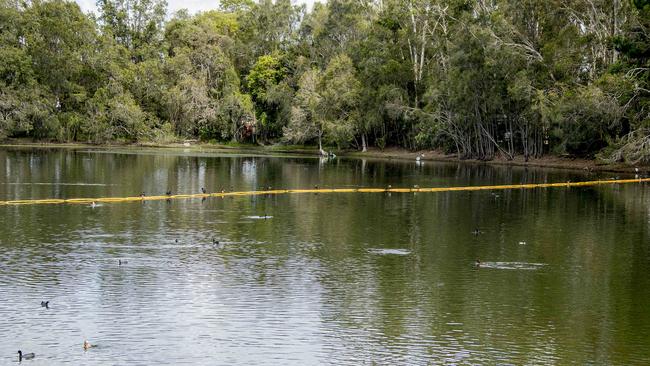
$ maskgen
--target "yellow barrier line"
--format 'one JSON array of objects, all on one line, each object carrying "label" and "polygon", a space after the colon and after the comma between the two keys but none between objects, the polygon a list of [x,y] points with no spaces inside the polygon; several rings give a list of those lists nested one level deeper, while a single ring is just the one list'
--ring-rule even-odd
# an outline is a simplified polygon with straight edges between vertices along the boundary
[{"label": "yellow barrier line", "polygon": [[253,196],[264,195],[323,193],[408,193],[421,192],[425,193],[444,192],[490,190],[527,189],[542,188],[595,186],[600,185],[624,184],[650,182],[650,178],[641,178],[639,179],[607,180],[576,182],[527,184],[511,185],[478,186],[452,187],[410,188],[329,188],[301,189],[287,189],[259,191],[221,192],[209,193],[148,196],[114,197],[80,198],[58,199],[36,199],[0,201],[0,205],[69,204],[92,204],[93,202],[110,203],[124,202],[168,200],[215,197]]}]

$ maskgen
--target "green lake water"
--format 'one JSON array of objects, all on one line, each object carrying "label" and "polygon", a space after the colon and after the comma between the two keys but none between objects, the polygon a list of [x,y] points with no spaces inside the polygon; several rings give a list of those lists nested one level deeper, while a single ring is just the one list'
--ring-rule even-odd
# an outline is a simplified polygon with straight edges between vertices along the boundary
[{"label": "green lake water", "polygon": [[[22,362],[31,365],[413,365],[555,364],[650,365],[650,186],[646,184],[488,192],[311,194],[177,200],[90,205],[46,205],[0,206],[0,365],[17,364],[17,349],[36,353],[36,359]],[[77,149],[4,148],[0,153],[0,200],[149,195],[227,190],[243,191],[266,188],[359,187],[432,187],[577,181],[610,178],[615,174],[470,164],[401,161],[230,154],[195,150]],[[99,346],[84,353],[84,338]],[[39,305],[49,299],[49,310]]]}]

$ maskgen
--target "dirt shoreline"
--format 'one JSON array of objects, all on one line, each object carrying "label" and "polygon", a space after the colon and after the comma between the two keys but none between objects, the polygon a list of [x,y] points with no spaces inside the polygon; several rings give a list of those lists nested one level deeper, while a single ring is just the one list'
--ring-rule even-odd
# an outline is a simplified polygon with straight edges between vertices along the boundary
[{"label": "dirt shoreline", "polygon": [[[447,154],[438,150],[431,150],[411,151],[399,148],[389,148],[381,150],[371,147],[367,152],[355,151],[336,151],[337,155],[342,157],[371,158],[394,160],[416,160],[419,155],[421,161],[434,161],[456,163],[482,164],[512,166],[539,167],[597,172],[608,172],[635,173],[637,168],[639,173],[650,173],[650,166],[633,166],[621,163],[611,164],[596,160],[548,155],[541,158],[525,160],[523,156],[516,156],[511,160],[498,158],[488,161],[484,161],[473,159],[460,159],[454,154]],[[279,154],[320,155],[317,146],[288,145],[258,145],[238,144],[234,145],[224,144],[201,143],[196,141],[161,144],[150,143],[120,144],[112,143],[104,144],[36,142],[21,140],[7,140],[0,143],[0,148],[15,147],[64,148],[157,148],[164,149],[177,148],[220,151],[241,151],[262,154],[281,153]]]},{"label": "dirt shoreline", "polygon": [[361,157],[373,157],[391,159],[414,160],[420,155],[420,161],[458,162],[476,164],[533,167],[539,167],[559,169],[577,170],[593,172],[607,172],[636,173],[637,167],[639,173],[646,173],[650,172],[650,167],[646,166],[633,166],[621,163],[611,164],[596,160],[548,155],[541,158],[525,160],[523,155],[516,156],[511,161],[504,158],[497,158],[487,161],[472,159],[459,159],[456,154],[446,154],[440,151],[434,150],[412,151],[397,149],[390,149],[380,150],[370,149],[366,152],[353,152],[343,153],[342,156]]}]

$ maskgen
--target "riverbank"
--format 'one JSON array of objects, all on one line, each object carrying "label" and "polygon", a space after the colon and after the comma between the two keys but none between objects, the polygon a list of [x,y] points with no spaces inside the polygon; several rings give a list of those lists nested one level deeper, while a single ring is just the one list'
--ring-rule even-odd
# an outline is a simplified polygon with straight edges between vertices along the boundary
[{"label": "riverbank", "polygon": [[415,160],[419,156],[421,161],[461,162],[475,164],[539,167],[560,169],[581,170],[593,172],[608,172],[635,173],[638,167],[640,173],[646,173],[650,172],[650,167],[646,166],[632,166],[620,163],[614,164],[608,163],[593,159],[586,159],[548,155],[540,158],[532,158],[526,161],[523,155],[516,156],[511,160],[498,157],[489,161],[484,161],[473,159],[459,159],[456,154],[449,154],[436,150],[408,151],[409,150],[389,148],[384,150],[374,149],[370,149],[366,152],[346,152],[341,154],[342,156],[357,157],[372,157],[390,159]]},{"label": "riverbank", "polygon": [[[525,160],[523,156],[516,156],[511,160],[498,157],[489,161],[484,161],[472,159],[459,159],[456,154],[447,154],[438,150],[428,150],[414,151],[398,148],[389,148],[381,150],[376,148],[370,148],[367,152],[345,150],[341,151],[335,151],[338,156],[343,157],[407,160],[416,160],[419,155],[421,161],[460,162],[474,164],[539,167],[560,169],[581,170],[593,172],[608,172],[635,173],[638,167],[640,173],[650,173],[650,166],[632,166],[620,163],[612,164],[593,159],[586,159],[548,155],[541,158]],[[293,154],[314,156],[320,154],[317,146],[293,145],[256,145],[231,143],[219,144],[188,141],[162,144],[152,143],[118,144],[111,143],[99,145],[80,143],[69,143],[35,142],[30,140],[13,139],[0,142],[0,147],[87,148],[155,148],[165,149],[176,148],[216,151],[248,152],[258,154]]]}]

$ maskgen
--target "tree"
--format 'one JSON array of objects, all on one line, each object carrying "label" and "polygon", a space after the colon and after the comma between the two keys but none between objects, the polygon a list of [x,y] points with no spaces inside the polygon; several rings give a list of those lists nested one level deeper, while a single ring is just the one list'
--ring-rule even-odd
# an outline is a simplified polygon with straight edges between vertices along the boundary
[{"label": "tree", "polygon": [[322,97],[320,101],[318,110],[321,116],[323,128],[327,140],[341,147],[347,146],[354,138],[360,120],[359,105],[359,94],[361,86],[360,82],[356,79],[354,67],[350,58],[345,53],[332,58],[325,70],[318,86],[319,93]]},{"label": "tree", "polygon": [[491,159],[499,156],[509,159],[520,153],[526,160],[548,153],[604,157],[613,161],[650,162],[650,85],[650,38],[650,4],[648,0],[393,0],[371,1],[331,0],[310,10],[286,0],[227,0],[218,9],[193,15],[181,10],[168,19],[165,0],[98,0],[99,18],[83,14],[75,3],[63,0],[31,1],[0,0],[0,137],[95,141],[130,141],[176,137],[218,140],[336,144],[341,147],[396,146],[409,149],[438,148],[463,158]]},{"label": "tree", "polygon": [[88,118],[84,120],[80,134],[80,140],[84,140],[92,143],[101,143],[112,139],[116,139],[129,142],[133,142],[144,139],[150,129],[147,124],[148,120],[147,116],[136,103],[135,99],[119,83],[109,83],[106,87],[100,88],[88,102]]},{"label": "tree", "polygon": [[624,95],[622,103],[626,119],[629,121],[629,133],[619,137],[613,145],[612,151],[606,152],[605,157],[611,161],[623,161],[633,164],[650,164],[650,26],[650,0],[633,0],[633,16],[626,24],[623,30],[614,40],[615,49],[620,52],[621,58],[612,70],[613,73],[621,78],[629,84],[628,93],[621,93]]},{"label": "tree", "polygon": [[162,34],[167,6],[166,0],[97,0],[97,7],[100,13],[99,20],[104,32],[111,35],[120,44],[127,48],[131,53],[131,61],[140,62],[147,58],[154,57],[159,50],[162,40]]},{"label": "tree", "polygon": [[261,133],[264,139],[278,137],[289,118],[289,110],[291,103],[292,91],[284,81],[287,70],[282,64],[280,57],[277,54],[260,56],[249,73],[246,78],[247,86],[250,93],[257,108],[257,113],[262,129]]},{"label": "tree", "polygon": [[299,80],[299,88],[294,99],[294,104],[291,109],[291,116],[288,126],[283,128],[283,134],[285,139],[290,142],[301,144],[317,139],[319,149],[323,155],[322,141],[324,131],[323,124],[323,120],[319,113],[322,97],[317,91],[319,83],[318,69],[310,69],[303,73]]},{"label": "tree", "polygon": [[186,137],[197,136],[205,140],[216,139],[226,139],[241,140],[249,136],[256,126],[250,97],[240,93],[240,80],[235,68],[233,59],[231,55],[234,42],[232,38],[238,29],[238,23],[232,14],[210,11],[188,19],[174,19],[167,27],[165,34],[169,44],[168,53],[170,57],[164,67],[170,86],[165,95],[166,114],[168,119],[175,127],[177,133]]}]

